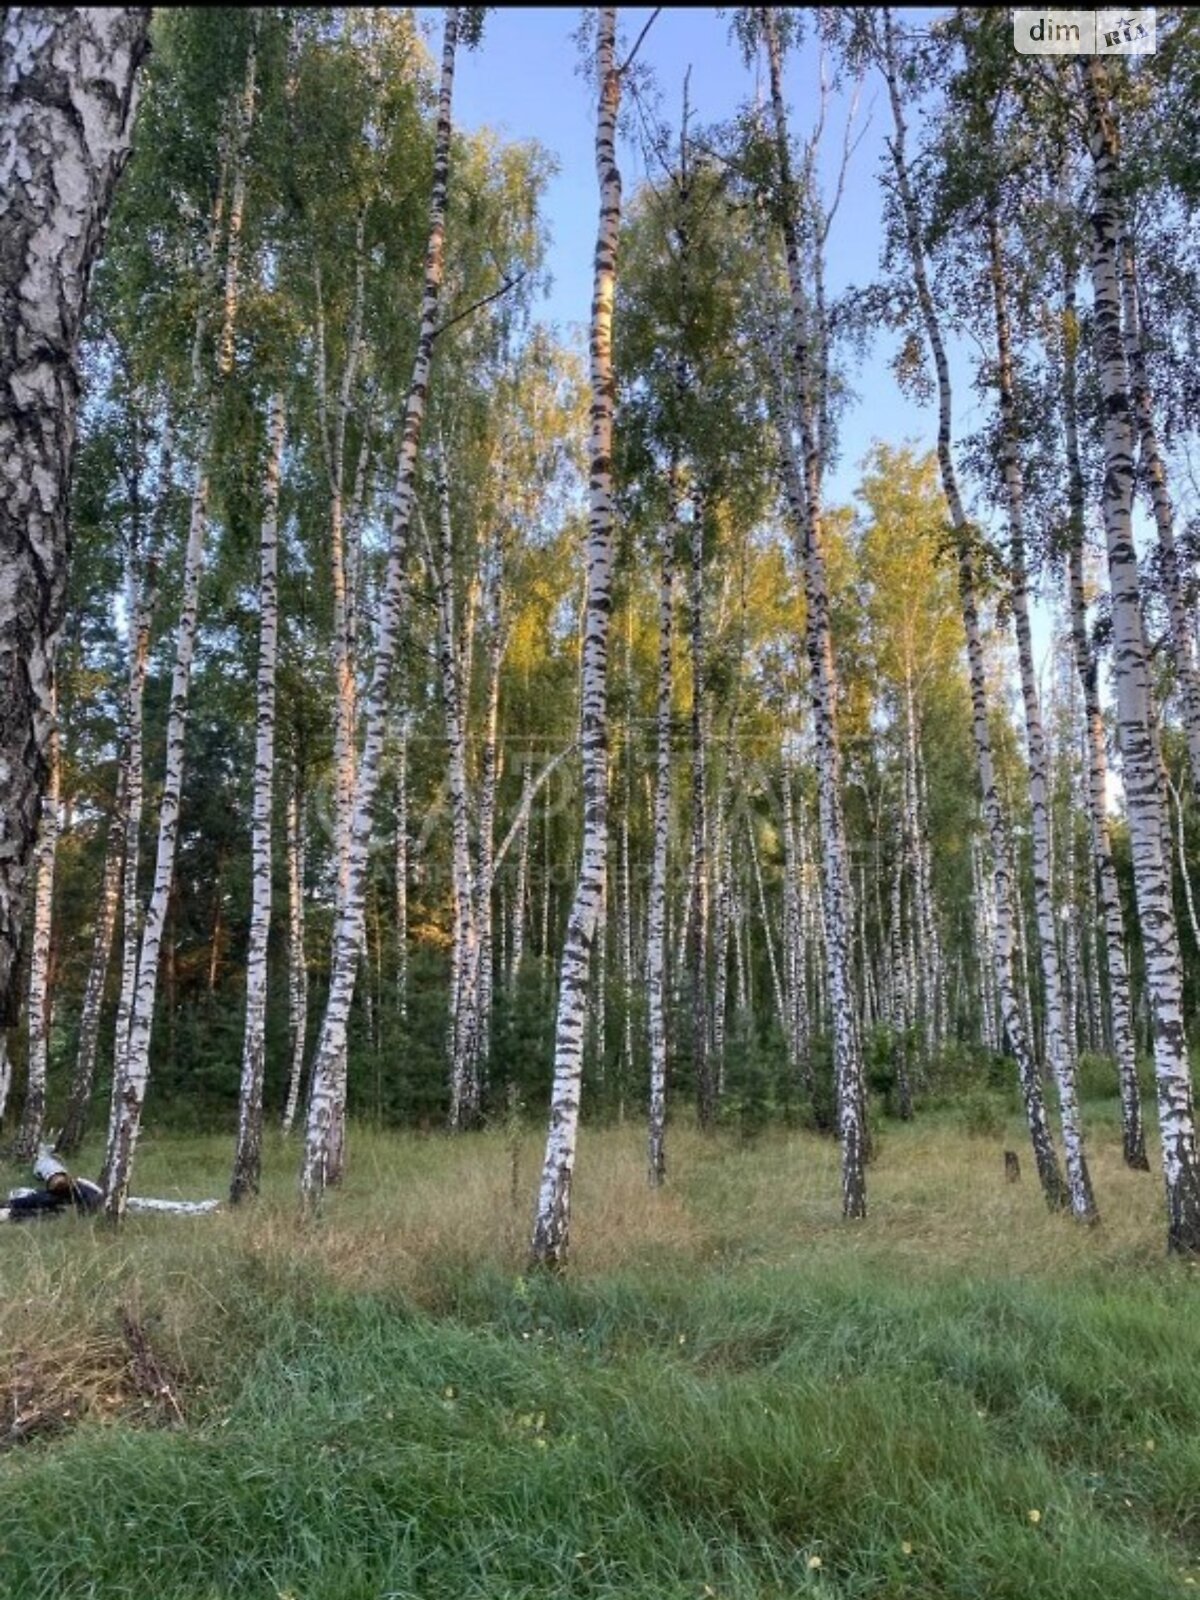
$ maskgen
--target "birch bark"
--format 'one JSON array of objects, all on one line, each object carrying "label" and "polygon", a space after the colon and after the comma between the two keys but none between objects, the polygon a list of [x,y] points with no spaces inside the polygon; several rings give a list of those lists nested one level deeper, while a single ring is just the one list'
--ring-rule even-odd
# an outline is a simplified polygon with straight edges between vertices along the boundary
[{"label": "birch bark", "polygon": [[55,1143],[56,1153],[66,1156],[77,1151],[83,1139],[92,1096],[103,999],[109,965],[119,897],[122,860],[123,815],[127,805],[128,785],[128,767],[123,763],[119,777],[115,808],[109,825],[92,953],[81,1012],[76,1060],[63,1124]]},{"label": "birch bark", "polygon": [[64,611],[70,547],[67,506],[80,382],[76,352],[93,265],[99,253],[114,191],[129,151],[137,97],[137,70],[146,52],[150,8],[38,8],[15,6],[0,11],[0,205],[4,246],[0,272],[0,676],[0,1028],[14,1026],[20,1004],[17,986],[27,878],[38,832],[54,718],[51,704],[55,657]]},{"label": "birch bark", "polygon": [[1170,1251],[1200,1254],[1200,1170],[1197,1161],[1192,1089],[1182,1011],[1182,964],[1171,892],[1170,856],[1163,851],[1163,801],[1150,734],[1148,667],[1132,524],[1134,423],[1121,321],[1119,249],[1122,232],[1119,153],[1109,99],[1108,76],[1101,57],[1089,57],[1079,63],[1095,183],[1092,211],[1092,275],[1096,353],[1103,402],[1105,474],[1102,502],[1112,603],[1119,739],[1151,1016]]},{"label": "birch bark", "polygon": [[653,841],[646,944],[647,1019],[649,1062],[649,1182],[656,1187],[663,1183],[666,1171],[665,1138],[668,1050],[665,1009],[666,987],[665,952],[667,884],[671,793],[672,673],[675,585],[674,547],[677,534],[675,482],[672,472],[670,509],[660,535],[658,691],[656,717],[657,742],[653,812]]},{"label": "birch bark", "polygon": [[455,58],[461,8],[446,8],[425,275],[416,352],[408,397],[393,500],[388,556],[373,669],[365,709],[365,739],[356,785],[347,892],[338,916],[329,993],[313,1065],[300,1184],[303,1207],[315,1208],[327,1183],[340,1173],[345,1117],[344,1074],[346,1032],[363,935],[366,860],[384,739],[389,685],[405,607],[408,543],[413,507],[418,448],[425,415],[443,272],[445,218],[451,142],[451,113]]},{"label": "birch bark", "polygon": [[[34,873],[35,882],[28,1007],[27,1081],[21,1119],[13,1149],[13,1158],[22,1163],[32,1162],[43,1135],[46,1104],[50,1012],[49,973],[54,880],[59,829],[59,810],[61,775],[60,738],[57,728],[50,737],[48,786],[42,800],[42,820],[36,847]],[[56,714],[56,687],[51,688],[51,716]]]},{"label": "birch bark", "polygon": [[608,843],[607,786],[607,662],[613,552],[613,515],[611,469],[614,397],[612,358],[612,320],[622,183],[616,159],[615,138],[622,79],[615,61],[616,7],[599,7],[596,64],[599,88],[595,148],[600,210],[595,256],[590,345],[591,413],[587,587],[581,714],[584,796],[583,854],[562,957],[550,1121],[531,1244],[531,1263],[556,1270],[566,1266],[569,1243],[571,1193],[576,1154],[589,958],[604,891]]},{"label": "birch bark", "polygon": [[974,741],[986,824],[991,843],[994,907],[993,954],[1000,1019],[1016,1058],[1031,1143],[1042,1189],[1049,1206],[1064,1205],[1066,1193],[1046,1118],[1040,1077],[1016,992],[1013,962],[1013,916],[1007,827],[996,782],[987,713],[985,665],[978,616],[977,584],[970,526],[961,497],[952,452],[950,371],[937,310],[929,285],[920,220],[906,156],[906,132],[890,8],[883,8],[881,63],[888,85],[895,129],[890,147],[905,226],[906,241],[924,329],[935,364],[939,397],[938,459],[949,513],[956,538],[960,601],[966,638]]},{"label": "birch bark", "polygon": [[1098,663],[1087,628],[1083,554],[1084,550],[1085,491],[1077,428],[1077,374],[1078,322],[1075,312],[1075,272],[1069,261],[1064,270],[1063,414],[1068,473],[1068,521],[1067,580],[1074,661],[1082,692],[1087,776],[1086,791],[1094,869],[1102,919],[1104,956],[1108,979],[1111,1042],[1118,1068],[1122,1114],[1123,1154],[1126,1165],[1136,1170],[1148,1170],[1139,1086],[1136,1071],[1134,1028],[1123,915],[1107,814],[1107,748],[1099,691]]},{"label": "birch bark", "polygon": [[281,1130],[286,1135],[291,1133],[298,1105],[306,1043],[308,988],[308,978],[305,951],[305,915],[304,900],[305,848],[299,768],[294,762],[287,800],[287,866],[289,899],[288,914],[288,978],[290,1057],[289,1079]]},{"label": "birch bark", "polygon": [[1006,492],[1009,533],[1010,592],[1018,646],[1019,670],[1024,711],[1030,795],[1035,911],[1044,987],[1047,1052],[1058,1095],[1070,1206],[1075,1219],[1090,1223],[1099,1219],[1088,1167],[1078,1101],[1075,1060],[1065,1011],[1053,888],[1046,744],[1034,661],[1024,537],[1024,486],[1020,467],[1014,369],[1006,273],[999,220],[994,207],[989,210],[987,228],[997,343],[1002,468]]},{"label": "birch bark", "polygon": [[261,1174],[267,985],[267,963],[272,893],[272,818],[274,783],[276,678],[278,646],[278,526],[280,483],[285,430],[283,395],[277,393],[270,402],[268,421],[268,449],[261,524],[259,600],[260,632],[257,684],[256,746],[252,822],[252,900],[250,937],[247,961],[247,998],[236,1149],[230,1191],[231,1204],[258,1193]]},{"label": "birch bark", "polygon": [[[764,7],[758,12],[768,55],[781,201],[781,219],[790,290],[792,362],[801,458],[789,472],[793,510],[801,538],[806,600],[806,648],[809,660],[818,774],[818,801],[822,846],[822,878],[829,994],[833,1024],[843,1215],[849,1219],[866,1216],[865,1164],[867,1156],[864,1079],[852,974],[852,908],[840,787],[840,755],[837,722],[837,683],[830,630],[822,521],[819,422],[824,402],[820,389],[821,355],[811,351],[798,236],[798,195],[792,172],[787,121],[782,88],[782,52],[775,8]],[[785,427],[786,443],[790,447],[790,428]]]},{"label": "birch bark", "polygon": [[[172,892],[182,793],[188,702],[197,628],[199,589],[208,519],[209,471],[216,410],[216,388],[205,380],[202,366],[204,333],[207,322],[207,297],[204,293],[197,319],[192,356],[192,389],[197,403],[203,407],[203,421],[192,493],[166,735],[166,758],[154,879],[140,943],[125,1043],[118,1039],[119,1072],[114,1068],[113,1093],[103,1178],[106,1215],[115,1225],[124,1217],[150,1067],[150,1050],[161,948]],[[244,161],[249,133],[256,65],[252,40],[246,66],[246,87],[241,104],[234,160],[236,170]],[[215,267],[222,206],[223,182],[218,187],[202,279],[207,280]]]}]

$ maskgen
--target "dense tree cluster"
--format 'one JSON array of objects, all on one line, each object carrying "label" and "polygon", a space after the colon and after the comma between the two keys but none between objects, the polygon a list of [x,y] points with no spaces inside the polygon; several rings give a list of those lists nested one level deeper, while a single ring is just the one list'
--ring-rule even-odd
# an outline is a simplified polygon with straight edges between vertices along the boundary
[{"label": "dense tree cluster", "polygon": [[[866,1214],[873,1128],[980,1085],[1017,1085],[1046,1202],[1095,1220],[1080,1074],[1111,1078],[1130,1167],[1148,1167],[1143,1093],[1152,1082],[1172,1249],[1200,1251],[1200,1194],[1185,1023],[1200,999],[1200,933],[1189,870],[1200,791],[1200,698],[1188,450],[1194,441],[1198,175],[1192,128],[1200,30],[1186,9],[1160,8],[1154,57],[1024,57],[1013,52],[1007,13],[962,7],[924,31],[885,8],[739,10],[730,47],[761,63],[763,95],[727,125],[702,125],[685,80],[678,126],[658,121],[612,7],[593,19],[598,225],[587,359],[536,317],[547,242],[548,152],[454,124],[457,53],[488,46],[483,11],[448,8],[434,55],[412,11],[259,7],[161,10],[153,20],[133,154],[117,193],[78,351],[83,388],[69,515],[74,548],[64,597],[53,583],[0,727],[0,763],[29,746],[22,784],[7,778],[0,884],[0,980],[26,1003],[0,1060],[0,1111],[19,1154],[55,1125],[64,1153],[105,1124],[108,1213],[122,1215],[143,1114],[237,1125],[232,1198],[258,1190],[264,1117],[302,1134],[296,1162],[309,1208],[343,1171],[347,1114],[457,1132],[524,1110],[551,1120],[531,1249],[547,1265],[565,1261],[579,1116],[649,1117],[649,1181],[670,1178],[668,1107],[692,1104],[701,1127],[799,1118],[840,1141],[844,1215]],[[846,81],[871,78],[890,119],[879,280],[841,295],[827,289],[826,251],[855,152],[850,129],[832,163],[832,104],[789,106],[784,63],[806,36]],[[827,489],[863,339],[895,343],[897,379],[937,404],[936,449],[877,443],[848,506]],[[0,525],[7,573],[64,539],[62,508],[46,503],[47,535],[28,522],[15,465]],[[622,195],[618,118],[633,101],[649,178]],[[80,297],[121,161],[120,132],[102,152]],[[112,12],[127,81],[137,71],[145,14]],[[9,9],[4,44],[17,62],[48,14]],[[978,398],[976,434],[956,438],[954,384],[969,377]],[[5,322],[6,364],[29,362],[28,332]],[[1036,650],[1037,602],[1052,620],[1048,673]],[[1,612],[2,666],[28,620]],[[72,420],[53,444],[65,472]]]}]

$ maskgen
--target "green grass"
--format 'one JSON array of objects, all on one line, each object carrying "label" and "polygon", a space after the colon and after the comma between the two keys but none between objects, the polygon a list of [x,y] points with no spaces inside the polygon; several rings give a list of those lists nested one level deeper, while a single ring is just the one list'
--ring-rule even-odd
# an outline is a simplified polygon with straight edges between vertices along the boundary
[{"label": "green grass", "polygon": [[[45,1432],[0,1454],[0,1594],[7,1600],[516,1600],[520,1596],[689,1600],[824,1596],[829,1600],[1161,1600],[1200,1581],[1200,1336],[1195,1268],[1163,1258],[1160,1180],[1122,1171],[1112,1121],[1093,1117],[1096,1181],[1106,1221],[1094,1231],[1045,1214],[1031,1183],[1003,1184],[999,1140],[968,1139],[954,1114],[887,1131],[871,1176],[872,1217],[849,1229],[836,1216],[836,1150],[810,1136],[769,1134],[752,1147],[680,1132],[671,1152],[679,1175],[661,1197],[645,1193],[638,1131],[587,1131],[577,1193],[575,1266],[565,1281],[526,1276],[520,1265],[539,1141],[532,1133],[521,1148],[517,1215],[511,1209],[511,1155],[499,1135],[453,1142],[354,1132],[349,1181],[316,1227],[300,1229],[293,1213],[295,1150],[271,1146],[268,1191],[255,1207],[217,1218],[136,1220],[117,1238],[86,1222],[7,1230],[0,1239],[0,1384],[49,1418]],[[230,1152],[223,1140],[149,1140],[136,1187],[142,1192],[220,1193]],[[120,1329],[121,1308],[135,1315],[176,1387],[187,1420],[180,1426],[136,1384]]]}]

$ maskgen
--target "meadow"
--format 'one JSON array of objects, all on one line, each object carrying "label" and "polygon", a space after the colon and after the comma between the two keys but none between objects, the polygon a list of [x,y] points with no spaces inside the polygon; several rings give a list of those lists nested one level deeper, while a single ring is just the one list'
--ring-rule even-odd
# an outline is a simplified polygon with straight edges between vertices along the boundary
[{"label": "meadow", "polygon": [[[1161,1178],[1122,1169],[1113,1102],[1088,1107],[1102,1223],[1090,1231],[1045,1212],[1031,1176],[1004,1183],[1002,1148],[1023,1150],[1018,1123],[973,1136],[961,1111],[885,1125],[870,1176],[870,1218],[852,1226],[839,1220],[836,1147],[810,1134],[672,1131],[668,1188],[647,1192],[640,1127],[586,1128],[577,1179],[572,1269],[561,1279],[528,1275],[523,1261],[540,1149],[539,1132],[417,1137],[353,1127],[348,1179],[313,1226],[296,1220],[296,1146],[269,1144],[266,1191],[256,1204],[210,1217],[133,1217],[119,1235],[74,1217],[0,1231],[0,1594],[7,1600],[666,1600],[1035,1600],[1158,1600],[1200,1588],[1200,1288],[1196,1267],[1164,1257]],[[147,1132],[134,1191],[194,1198],[223,1192],[230,1141]]]}]

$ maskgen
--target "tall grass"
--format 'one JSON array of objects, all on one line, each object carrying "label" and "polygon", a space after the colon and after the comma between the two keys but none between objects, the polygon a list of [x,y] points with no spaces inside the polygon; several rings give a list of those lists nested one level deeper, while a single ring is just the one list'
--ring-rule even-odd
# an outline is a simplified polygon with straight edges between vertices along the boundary
[{"label": "tall grass", "polygon": [[[0,1455],[0,1596],[17,1600],[447,1600],[483,1596],[746,1600],[786,1596],[928,1600],[1155,1600],[1200,1586],[1200,1324],[1194,1268],[1164,1259],[1160,1183],[1122,1169],[1115,1126],[1097,1126],[1093,1158],[1105,1221],[1090,1231],[1044,1212],[1033,1180],[1004,1184],[1000,1141],[967,1137],[948,1115],[887,1130],[871,1178],[872,1217],[850,1228],[837,1218],[836,1150],[811,1136],[766,1133],[752,1145],[676,1130],[668,1189],[647,1192],[640,1130],[587,1131],[577,1183],[575,1262],[565,1281],[527,1276],[522,1266],[539,1139],[522,1141],[514,1213],[510,1147],[499,1133],[456,1141],[354,1132],[348,1181],[312,1228],[296,1222],[293,1148],[271,1146],[262,1200],[218,1217],[133,1219],[120,1236],[73,1219],[1,1233],[0,1382],[12,1405],[42,1419]],[[219,1194],[231,1154],[225,1140],[148,1140],[137,1184],[142,1193]],[[131,1324],[155,1354],[151,1382],[129,1346]],[[158,1391],[159,1378],[179,1401],[183,1424]]]}]

